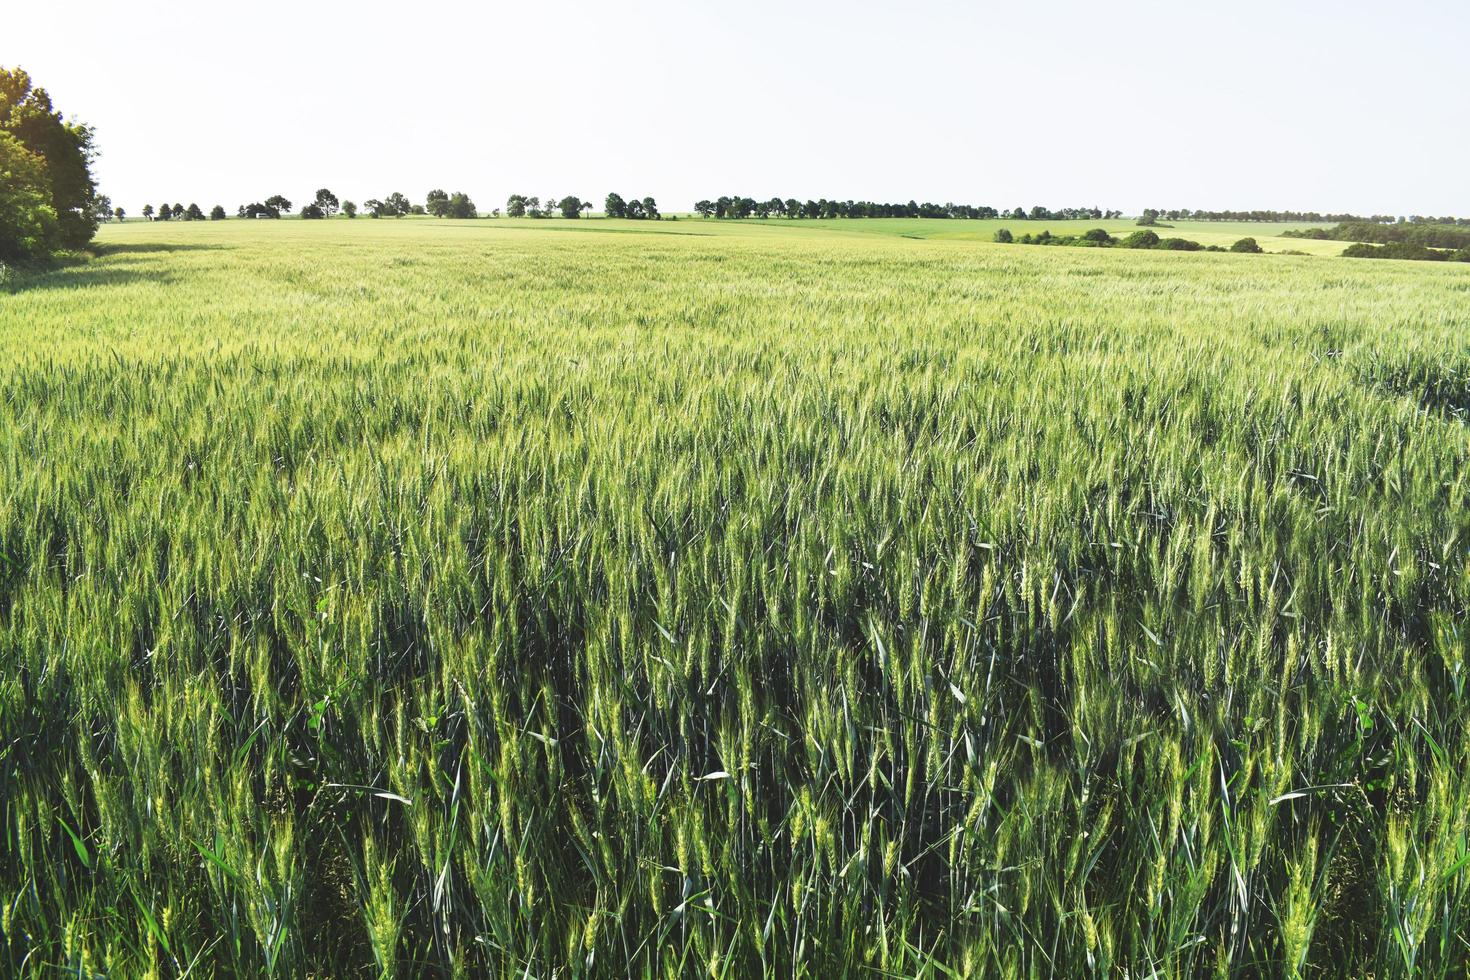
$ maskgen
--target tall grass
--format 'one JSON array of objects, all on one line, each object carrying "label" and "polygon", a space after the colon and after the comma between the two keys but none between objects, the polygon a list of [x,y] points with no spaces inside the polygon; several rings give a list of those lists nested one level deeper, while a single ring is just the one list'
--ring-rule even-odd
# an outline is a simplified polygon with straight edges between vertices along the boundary
[{"label": "tall grass", "polygon": [[1470,745],[1465,684],[1470,508],[1470,270],[1251,256],[1149,255],[833,238],[568,234],[360,222],[323,227],[108,228],[112,253],[0,294],[0,966],[10,975],[501,975],[1465,976],[1470,956]]}]

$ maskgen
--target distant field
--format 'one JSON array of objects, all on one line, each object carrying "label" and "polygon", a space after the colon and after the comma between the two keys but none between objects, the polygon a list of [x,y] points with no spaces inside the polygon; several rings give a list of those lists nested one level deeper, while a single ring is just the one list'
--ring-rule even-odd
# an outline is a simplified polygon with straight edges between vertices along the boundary
[{"label": "distant field", "polygon": [[[1285,976],[1462,977],[1470,956],[1470,710],[1465,626],[1470,595],[1470,268],[1430,263],[992,245],[992,230],[1134,229],[1132,223],[431,221],[357,220],[104,226],[101,257],[21,280],[0,296],[0,967],[9,976]],[[1174,234],[1223,243],[1285,226],[1178,224]]]},{"label": "distant field", "polygon": [[[1007,228],[1015,234],[1038,233],[1046,229],[1057,235],[1076,235],[1093,228],[1103,228],[1118,237],[1140,230],[1135,218],[1065,221],[1019,221],[1012,219],[965,220],[953,219],[823,219],[794,221],[776,219],[737,222],[741,224],[760,224],[783,228],[794,225],[810,226],[836,232],[887,235],[935,240],[991,241],[997,229]],[[1307,224],[1286,224],[1243,222],[1180,221],[1163,223],[1153,229],[1163,237],[1181,237],[1198,241],[1202,244],[1228,246],[1243,237],[1254,237],[1267,252],[1295,250],[1318,255],[1340,255],[1345,245],[1339,242],[1301,240],[1280,237],[1280,232],[1318,226]]]}]

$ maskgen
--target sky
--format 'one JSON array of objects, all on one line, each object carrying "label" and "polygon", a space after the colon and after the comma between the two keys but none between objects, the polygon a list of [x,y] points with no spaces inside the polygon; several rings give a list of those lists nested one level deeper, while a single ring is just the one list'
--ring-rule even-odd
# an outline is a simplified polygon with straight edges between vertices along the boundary
[{"label": "sky", "polygon": [[1275,209],[1470,216],[1470,86],[1463,77],[1470,27],[1468,0],[1230,0],[1226,2],[839,0],[458,2],[113,0],[8,1],[0,23],[0,65],[25,67],[64,112],[96,127],[100,188],[131,212],[163,200],[234,207],[278,193],[299,204],[323,186],[358,202],[399,190],[417,202],[432,188],[467,192],[484,211],[510,195],[654,196],[666,212],[722,195],[953,202],[1004,207]]}]

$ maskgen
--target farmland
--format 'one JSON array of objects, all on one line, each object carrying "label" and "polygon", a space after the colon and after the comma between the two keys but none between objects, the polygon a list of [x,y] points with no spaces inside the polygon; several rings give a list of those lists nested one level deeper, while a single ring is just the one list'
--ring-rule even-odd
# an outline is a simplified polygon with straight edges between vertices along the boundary
[{"label": "farmland", "polygon": [[[1435,263],[1001,246],[985,241],[1004,222],[358,221],[104,226],[98,256],[18,280],[0,294],[0,966],[5,975],[549,976],[558,975],[1463,976],[1470,957],[1470,738],[1464,626],[1470,591],[1470,269]],[[1170,235],[1256,235],[1269,250],[1342,246],[1184,221]]]}]

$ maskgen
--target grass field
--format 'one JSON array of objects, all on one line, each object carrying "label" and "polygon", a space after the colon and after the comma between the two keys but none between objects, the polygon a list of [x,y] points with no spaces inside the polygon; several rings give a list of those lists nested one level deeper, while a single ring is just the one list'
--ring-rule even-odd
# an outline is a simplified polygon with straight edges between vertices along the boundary
[{"label": "grass field", "polygon": [[902,238],[951,228],[701,223],[359,221],[107,226],[101,257],[19,281],[0,306],[0,973],[20,976],[1239,976],[1465,976],[1470,957],[1470,740],[1464,623],[1470,591],[1470,269],[1429,263],[1027,247]]}]

